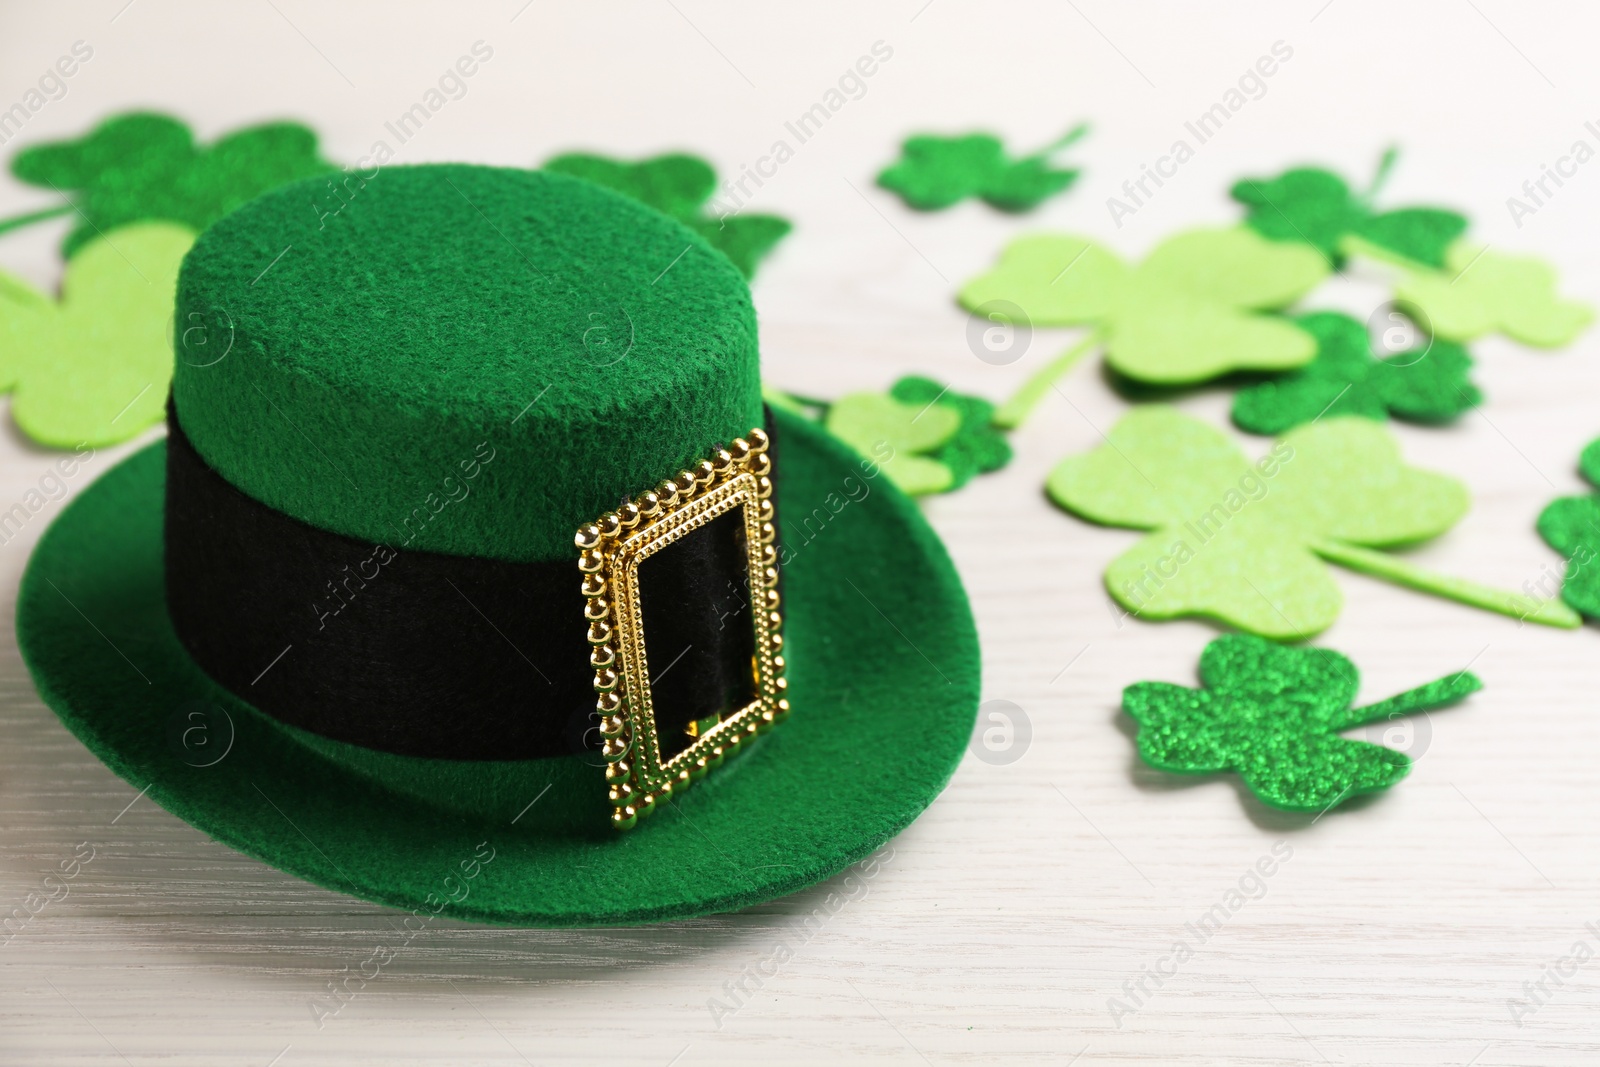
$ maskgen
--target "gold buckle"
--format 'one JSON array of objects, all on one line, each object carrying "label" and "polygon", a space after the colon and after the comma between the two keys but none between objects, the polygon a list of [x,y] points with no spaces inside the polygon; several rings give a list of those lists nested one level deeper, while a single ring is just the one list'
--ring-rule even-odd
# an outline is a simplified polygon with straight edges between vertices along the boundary
[{"label": "gold buckle", "polygon": [[[614,828],[627,831],[653,812],[657,803],[699,780],[745,743],[789,716],[779,601],[769,436],[758,427],[705,460],[580,529],[576,535],[594,679]],[[696,739],[681,751],[663,760],[652,701],[638,573],[642,561],[733,509],[742,509],[748,582],[754,601],[753,700],[740,708],[692,723],[688,733]]]}]

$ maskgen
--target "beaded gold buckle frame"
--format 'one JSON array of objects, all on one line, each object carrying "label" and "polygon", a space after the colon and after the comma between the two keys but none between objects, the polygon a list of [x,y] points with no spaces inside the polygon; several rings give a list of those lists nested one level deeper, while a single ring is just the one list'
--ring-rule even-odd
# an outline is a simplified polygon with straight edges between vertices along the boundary
[{"label": "beaded gold buckle frame", "polygon": [[[614,828],[628,831],[664,801],[705,776],[745,743],[789,716],[776,557],[772,471],[768,435],[759,427],[704,460],[580,529],[576,535],[590,647]],[[690,745],[664,760],[653,710],[638,573],[640,564],[660,550],[734,509],[742,509],[748,578],[754,604],[754,700],[709,724],[701,722]]]}]

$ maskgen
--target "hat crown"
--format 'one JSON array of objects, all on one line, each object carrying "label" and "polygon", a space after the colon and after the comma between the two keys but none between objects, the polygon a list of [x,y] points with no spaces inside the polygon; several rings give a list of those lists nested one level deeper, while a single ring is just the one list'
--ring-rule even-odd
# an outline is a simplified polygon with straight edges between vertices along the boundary
[{"label": "hat crown", "polygon": [[457,165],[424,165],[296,182],[247,204],[206,230],[184,262],[177,293],[173,398],[179,421],[202,459],[244,493],[316,527],[390,546],[514,560],[570,557],[573,529],[762,421],[755,317],[746,282],[732,264],[689,229],[623,196],[586,182],[542,172]]}]

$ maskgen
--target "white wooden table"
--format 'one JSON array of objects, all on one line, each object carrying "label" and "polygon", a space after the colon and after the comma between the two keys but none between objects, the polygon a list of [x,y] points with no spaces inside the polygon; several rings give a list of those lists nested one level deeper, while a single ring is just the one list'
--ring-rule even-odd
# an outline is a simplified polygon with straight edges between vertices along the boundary
[{"label": "white wooden table", "polygon": [[[1488,687],[1464,705],[1417,721],[1412,776],[1385,796],[1309,823],[1247,803],[1230,781],[1178,782],[1139,767],[1118,705],[1121,687],[1142,678],[1189,682],[1212,627],[1118,621],[1100,586],[1100,569],[1136,535],[1088,527],[1048,506],[1039,487],[1057,458],[1095,444],[1126,406],[1086,364],[1017,433],[1014,465],[926,508],[963,570],[985,642],[985,697],[1023,708],[1032,736],[997,764],[968,755],[946,793],[898,840],[880,873],[745,1002],[718,1018],[711,1008],[830,887],[725,917],[640,930],[551,933],[438,924],[319,1030],[307,1004],[391,933],[393,913],[313,887],[233,852],[157,808],[88,755],[37,699],[8,630],[0,643],[0,910],[9,910],[86,841],[95,854],[61,898],[0,948],[0,1062],[7,1064],[633,1063],[1002,1062],[1590,1064],[1600,1057],[1600,962],[1548,981],[1545,969],[1579,943],[1600,951],[1600,793],[1600,635],[1535,628],[1340,573],[1347,610],[1322,640],[1362,667],[1365,702],[1469,665]],[[466,160],[525,166],[576,146],[633,156],[680,146],[712,156],[726,175],[755,162],[878,40],[894,54],[750,200],[797,223],[756,283],[768,380],[806,394],[835,395],[917,370],[999,399],[1068,340],[1067,332],[1038,331],[1023,359],[999,368],[975,359],[951,293],[1024,228],[1076,229],[1137,255],[1177,228],[1237,219],[1230,182],[1317,160],[1364,180],[1388,143],[1404,146],[1387,203],[1446,202],[1470,213],[1483,240],[1552,258],[1569,293],[1600,302],[1600,162],[1587,165],[1518,228],[1504,203],[1600,119],[1594,15],[1502,0],[1401,4],[1346,0],[1232,4],[1228,13],[1175,4],[814,3],[762,9],[708,0],[650,0],[592,7],[514,0],[434,6],[265,0],[226,7],[164,0],[28,5],[12,0],[0,16],[0,108],[79,39],[95,54],[12,144],[78,134],[109,113],[142,105],[184,114],[207,138],[253,120],[297,116],[321,130],[330,157],[353,162],[478,39],[494,57],[400,152],[401,161]],[[1446,430],[1397,429],[1411,462],[1465,478],[1476,504],[1457,530],[1413,555],[1423,565],[1515,588],[1560,564],[1531,527],[1548,498],[1581,490],[1574,459],[1600,428],[1600,330],[1558,355],[1491,340],[1475,346],[1487,408]],[[1085,117],[1096,129],[1071,155],[1088,168],[1079,187],[1023,220],[977,205],[916,217],[871,184],[906,132],[991,127],[1022,148],[1046,143]],[[1294,50],[1271,80],[1119,230],[1104,205],[1279,40]],[[1181,966],[1165,961],[1178,939],[1276,847],[1293,855]],[[0,238],[0,268],[54,286],[62,222]],[[53,460],[4,420],[0,448],[0,507],[20,498]],[[0,549],[0,617],[11,619],[16,581],[55,504]],[[1360,277],[1328,284],[1316,301],[1364,316],[1385,299],[1382,284]],[[46,196],[0,178],[0,216],[45,204]],[[1221,425],[1229,396],[1209,390],[1179,403]],[[1516,1021],[1508,1003],[1543,978],[1550,993],[1536,1013]],[[107,468],[123,449],[100,456],[70,490]]]}]

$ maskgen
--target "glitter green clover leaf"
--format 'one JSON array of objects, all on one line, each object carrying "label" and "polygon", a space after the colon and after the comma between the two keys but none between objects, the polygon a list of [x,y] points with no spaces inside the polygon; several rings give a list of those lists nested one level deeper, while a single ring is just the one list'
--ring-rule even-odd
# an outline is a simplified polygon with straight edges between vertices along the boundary
[{"label": "glitter green clover leaf", "polygon": [[1241,389],[1234,396],[1232,419],[1240,428],[1256,434],[1277,434],[1323,417],[1353,414],[1380,421],[1393,417],[1428,426],[1448,422],[1482,401],[1481,393],[1468,377],[1473,362],[1463,345],[1436,338],[1390,356],[1375,358],[1366,324],[1339,312],[1314,312],[1294,318],[1294,323],[1313,337],[1318,347],[1314,359],[1302,368]]},{"label": "glitter green clover leaf", "polygon": [[1355,194],[1340,175],[1321,167],[1295,167],[1273,178],[1244,178],[1234,184],[1230,196],[1247,208],[1246,225],[1268,239],[1309,244],[1322,252],[1336,269],[1342,266],[1346,255],[1341,244],[1347,236],[1357,236],[1419,264],[1436,268],[1443,267],[1446,249],[1465,232],[1469,221],[1458,212],[1436,207],[1413,207],[1377,212],[1373,204],[1398,158],[1394,148],[1384,153],[1374,177],[1365,192]]},{"label": "glitter green clover leaf", "polygon": [[1021,159],[1009,157],[1000,138],[981,132],[951,136],[922,134],[910,137],[902,144],[900,158],[877,174],[878,185],[897,194],[909,208],[927,212],[942,210],[969,198],[978,198],[999,210],[1015,213],[1032,210],[1045,200],[1067,190],[1078,178],[1081,171],[1052,166],[1053,156],[1081,139],[1088,131],[1087,125],[1079,125],[1056,141]]},{"label": "glitter green clover leaf", "polygon": [[54,191],[67,201],[63,205],[0,222],[0,231],[58,215],[76,214],[78,220],[65,239],[62,252],[69,259],[93,239],[135,222],[161,221],[181,225],[197,233],[229,211],[261,193],[298,179],[337,171],[335,165],[319,157],[316,133],[303,125],[286,121],[259,125],[229,132],[210,145],[198,145],[187,124],[158,113],[134,112],[111,117],[83,137],[26,147],[12,158],[12,172],[20,181]]},{"label": "glitter green clover leaf", "polygon": [[719,186],[715,169],[702,158],[683,153],[670,153],[632,162],[589,153],[566,153],[547,160],[542,169],[587,180],[605,186],[641,202],[684,224],[728,257],[747,279],[753,276],[760,262],[793,227],[787,219],[769,214],[723,212],[713,216],[705,212]]},{"label": "glitter green clover leaf", "polygon": [[[11,159],[12,172],[20,181],[53,192],[59,203],[0,220],[0,234],[67,215],[74,218],[61,247],[66,263],[58,298],[0,272],[0,391],[13,391],[12,417],[35,441],[61,448],[115,443],[135,436],[163,418],[173,359],[171,313],[178,267],[196,235],[227,212],[262,193],[296,180],[328,175],[326,201],[336,211],[368,178],[343,172],[320,154],[316,132],[297,122],[274,122],[228,131],[208,145],[198,142],[188,125],[168,115],[140,111],[113,115],[81,137],[23,147]],[[724,253],[747,278],[791,228],[785,218],[751,213],[713,217],[704,211],[718,184],[714,168],[698,157],[677,153],[630,163],[587,154],[566,154],[547,161],[546,168],[609,186],[681,221]],[[957,461],[954,469],[968,470],[972,461]]]},{"label": "glitter green clover leaf", "polygon": [[[1586,617],[1600,618],[1600,533],[1600,492],[1592,492],[1586,495],[1563,497],[1551,502],[1541,513],[1537,521],[1538,532],[1548,544],[1567,558],[1560,593],[1563,602]],[[1600,487],[1600,438],[1588,444],[1579,457],[1579,471],[1592,486]]]},{"label": "glitter green clover leaf", "polygon": [[269,123],[229,132],[207,146],[198,144],[188,126],[167,115],[135,111],[109,118],[82,137],[24,147],[11,160],[12,173],[23,182],[51,191],[63,202],[0,221],[0,233],[68,214],[75,219],[61,246],[66,262],[58,299],[40,292],[19,279],[0,273],[0,390],[13,392],[12,415],[20,429],[38,442],[60,448],[116,443],[136,435],[162,419],[173,362],[170,322],[179,265],[198,232],[245,200],[290,181],[337,171],[318,154],[316,133],[298,123]]},{"label": "glitter green clover leaf", "polygon": [[1408,773],[1412,761],[1404,752],[1338,735],[1356,728],[1451,705],[1483,687],[1478,678],[1465,670],[1366,706],[1352,707],[1360,678],[1353,662],[1327,648],[1285,647],[1249,634],[1229,634],[1214,639],[1206,647],[1199,663],[1200,688],[1160,682],[1137,682],[1123,690],[1123,710],[1137,723],[1137,750],[1142,761],[1154,769],[1186,776],[1234,772],[1263,804],[1291,812],[1323,812],[1351,798],[1391,787]]}]

